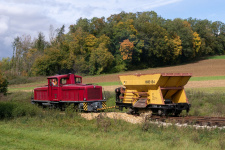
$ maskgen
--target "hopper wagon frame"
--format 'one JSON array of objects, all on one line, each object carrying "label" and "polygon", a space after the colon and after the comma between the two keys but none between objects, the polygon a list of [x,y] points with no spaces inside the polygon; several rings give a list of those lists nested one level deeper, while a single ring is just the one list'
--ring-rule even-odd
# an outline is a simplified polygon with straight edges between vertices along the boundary
[{"label": "hopper wagon frame", "polygon": [[140,113],[151,110],[153,114],[154,113],[160,115],[166,115],[172,113],[178,115],[185,109],[188,113],[191,106],[186,95],[184,88],[190,78],[191,78],[192,74],[188,73],[163,73],[159,74],[135,75],[123,75],[119,76],[120,80],[121,80],[122,84],[125,88],[121,87],[120,90],[121,95],[120,97],[120,101],[117,101],[116,104],[121,110],[124,108],[130,108],[130,113]]}]

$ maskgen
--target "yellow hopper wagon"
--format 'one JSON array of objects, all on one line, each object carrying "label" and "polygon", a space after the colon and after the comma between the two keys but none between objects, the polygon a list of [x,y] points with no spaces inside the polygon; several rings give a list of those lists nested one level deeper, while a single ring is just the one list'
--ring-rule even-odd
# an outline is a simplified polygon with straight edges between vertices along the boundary
[{"label": "yellow hopper wagon", "polygon": [[[170,114],[179,115],[184,109],[188,112],[191,106],[188,101],[184,88],[184,87],[192,76],[192,74],[188,73],[162,73],[158,74],[134,75],[123,75],[119,76],[123,86],[126,88],[117,88],[116,93],[118,98],[116,102],[116,106],[120,108],[121,111],[124,108],[130,108],[130,113],[139,113],[139,114],[148,112],[160,115],[166,115]],[[118,97],[118,93],[120,94]]]}]

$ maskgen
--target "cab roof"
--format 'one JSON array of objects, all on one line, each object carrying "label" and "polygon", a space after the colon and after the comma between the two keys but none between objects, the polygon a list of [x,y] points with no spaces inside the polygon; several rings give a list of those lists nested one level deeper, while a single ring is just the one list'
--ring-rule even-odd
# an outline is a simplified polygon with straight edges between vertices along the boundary
[{"label": "cab roof", "polygon": [[64,74],[66,75],[56,75],[48,77],[47,78],[47,79],[58,78],[69,78],[70,76],[70,75],[74,76],[78,78],[82,78],[82,77],[77,75],[71,74]]}]

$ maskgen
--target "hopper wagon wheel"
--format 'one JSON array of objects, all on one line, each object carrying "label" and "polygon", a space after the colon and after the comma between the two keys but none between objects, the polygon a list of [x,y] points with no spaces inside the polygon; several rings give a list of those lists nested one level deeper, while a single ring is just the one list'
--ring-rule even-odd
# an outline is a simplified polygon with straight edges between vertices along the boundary
[{"label": "hopper wagon wheel", "polygon": [[140,111],[139,113],[141,117],[142,117],[146,120],[149,120],[150,119],[152,115],[152,111],[150,110],[143,110],[145,111]]},{"label": "hopper wagon wheel", "polygon": [[157,113],[159,116],[168,116],[169,114],[169,112],[165,109],[159,109]]},{"label": "hopper wagon wheel", "polygon": [[128,114],[135,114],[135,110],[131,108],[130,107],[127,113]]},{"label": "hopper wagon wheel", "polygon": [[181,114],[182,110],[175,110],[174,116],[175,115],[177,117]]}]

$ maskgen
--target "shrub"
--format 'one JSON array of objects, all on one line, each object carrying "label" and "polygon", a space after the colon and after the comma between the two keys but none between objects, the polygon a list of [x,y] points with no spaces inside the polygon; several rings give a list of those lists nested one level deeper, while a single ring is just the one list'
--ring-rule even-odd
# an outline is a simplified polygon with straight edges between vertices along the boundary
[{"label": "shrub", "polygon": [[0,119],[9,118],[13,117],[12,116],[13,105],[10,103],[5,103],[1,102],[0,105]]},{"label": "shrub", "polygon": [[7,92],[8,83],[7,79],[4,78],[1,74],[0,72],[0,93],[3,93],[5,96]]},{"label": "shrub", "polygon": [[30,104],[14,102],[1,102],[0,105],[0,119],[7,119],[20,117],[25,116],[34,116],[38,114],[39,110],[37,107]]}]

